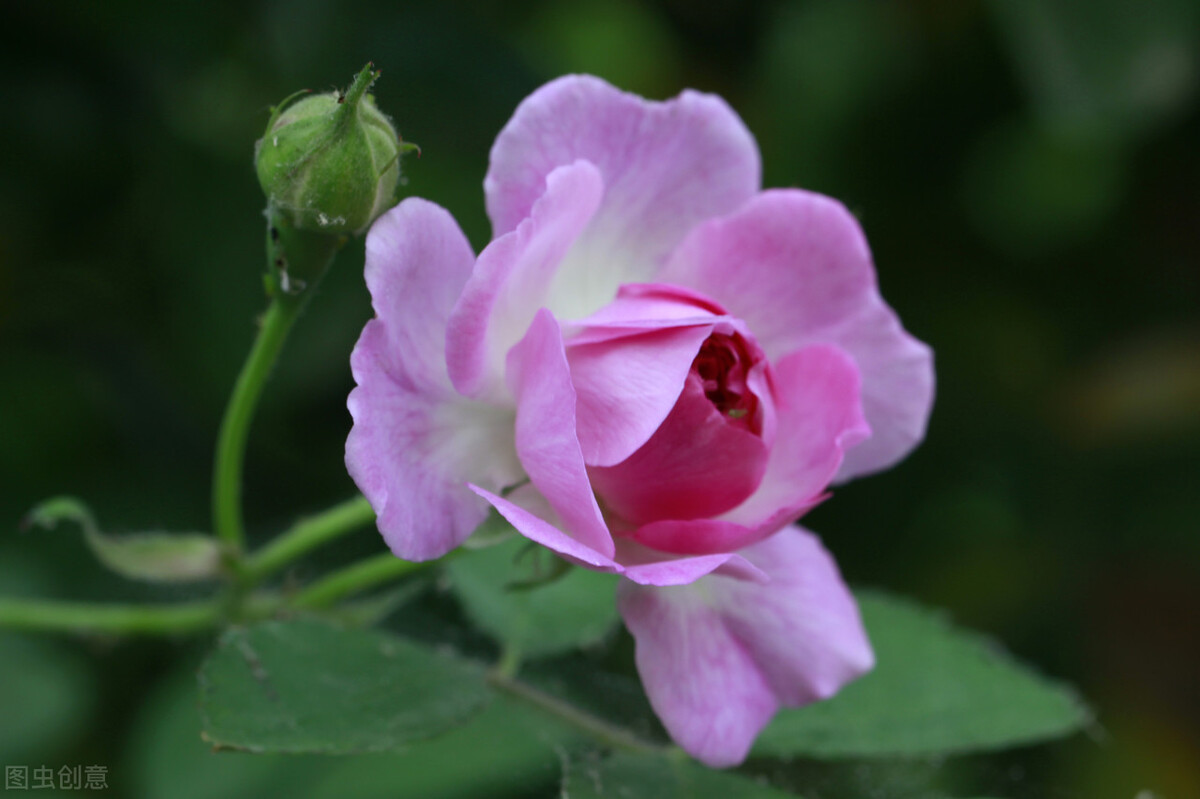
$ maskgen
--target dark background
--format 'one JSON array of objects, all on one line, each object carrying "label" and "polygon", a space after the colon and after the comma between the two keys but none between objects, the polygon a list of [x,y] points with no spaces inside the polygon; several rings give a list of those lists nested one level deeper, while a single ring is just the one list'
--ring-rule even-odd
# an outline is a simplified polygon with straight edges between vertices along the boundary
[{"label": "dark background", "polygon": [[[84,497],[111,530],[207,530],[211,453],[220,413],[262,307],[262,201],[250,160],[270,105],[300,87],[329,91],[372,59],[383,71],[376,98],[424,155],[406,159],[407,191],[449,207],[478,248],[489,239],[481,188],[489,145],[518,102],[542,82],[569,71],[591,72],[648,97],[665,98],[688,86],[723,94],[759,138],[767,186],[800,186],[838,196],[859,215],[874,249],[883,292],[910,330],[935,348],[939,394],[926,443],[898,469],[846,486],[809,517],[854,583],[886,587],[947,608],[958,621],[989,633],[1042,672],[1075,682],[1097,710],[1096,730],[1040,749],[911,768],[951,772],[978,791],[1013,797],[1200,797],[1200,235],[1200,7],[1195,2],[868,0],[368,3],[300,2],[95,3],[41,0],[0,5],[0,594],[8,596],[166,600],[186,593],[125,584],[100,572],[72,531],[18,533],[18,519],[39,499],[65,492]],[[258,795],[245,778],[205,764],[189,784],[171,783],[174,759],[199,748],[187,677],[204,651],[198,642],[83,641],[7,634],[1,640],[0,758],[8,765],[108,764],[112,796]],[[247,460],[247,515],[257,539],[354,492],[342,465],[349,351],[370,311],[361,275],[361,240],[348,246],[291,339],[256,420]],[[888,797],[918,795],[903,783],[909,764],[868,772]],[[330,558],[378,551],[378,538],[364,531]]]}]

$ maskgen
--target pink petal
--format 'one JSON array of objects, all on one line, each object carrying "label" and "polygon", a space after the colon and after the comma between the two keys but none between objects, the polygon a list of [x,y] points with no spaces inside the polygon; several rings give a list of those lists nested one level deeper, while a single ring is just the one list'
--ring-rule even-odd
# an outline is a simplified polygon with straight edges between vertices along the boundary
[{"label": "pink petal", "polygon": [[689,519],[667,519],[644,524],[635,531],[634,539],[659,551],[683,554],[704,554],[734,551],[763,538],[757,529],[728,521],[708,518]]},{"label": "pink petal", "polygon": [[844,452],[868,436],[871,430],[863,419],[859,393],[859,376],[854,361],[838,348],[830,345],[811,345],[779,359],[774,370],[776,431],[765,473],[757,490],[746,502],[723,515],[722,519],[758,529],[763,536],[777,529],[764,525],[769,519],[781,524],[793,519],[792,513],[816,503],[842,463]]},{"label": "pink petal", "polygon": [[825,342],[839,345],[854,358],[862,375],[864,410],[874,436],[846,457],[839,480],[885,468],[902,459],[923,437],[933,398],[932,356],[927,346],[908,335],[879,294],[870,252],[858,222],[839,202],[821,195],[797,190],[766,191],[732,214],[697,227],[675,251],[659,280],[681,284],[718,298],[731,314],[744,320],[772,360],[807,344]]},{"label": "pink petal", "polygon": [[848,451],[834,482],[841,482],[888,468],[903,458],[923,440],[934,397],[935,385],[932,349],[905,332],[894,312],[885,305],[860,320],[859,324],[842,332],[836,342],[853,355],[863,376],[862,397],[864,415],[872,430],[871,437]]},{"label": "pink petal", "polygon": [[[585,337],[588,341],[608,338],[604,331],[614,330],[620,332],[654,329],[665,326],[677,326],[681,324],[711,322],[715,317],[728,317],[724,308],[706,296],[679,286],[649,283],[621,284],[614,301],[570,326],[580,331],[574,335]],[[600,336],[587,335],[597,328]]]},{"label": "pink petal", "polygon": [[474,259],[469,245],[448,212],[420,199],[408,199],[376,221],[367,238],[366,278],[377,317],[366,325],[350,359],[356,385],[347,402],[354,424],[346,443],[346,467],[378,516],[377,525],[395,554],[411,561],[438,557],[462,542],[484,518],[488,507],[465,487],[468,479],[497,490],[523,476],[512,442],[512,413],[461,399],[450,388],[443,360],[442,334],[451,308],[469,273]]},{"label": "pink petal", "polygon": [[791,527],[741,552],[748,561],[767,573],[772,580],[766,584],[726,579],[714,580],[712,602],[719,607],[728,629],[753,653],[756,662],[783,706],[796,707],[832,697],[843,685],[872,670],[875,659],[855,601],[842,579],[835,562],[815,535],[799,527]]},{"label": "pink petal", "polygon": [[[702,592],[691,586],[660,588],[622,582],[618,589],[618,607],[636,642],[635,661],[650,703],[673,739],[695,759],[715,768],[730,767],[743,762],[756,736],[778,710],[778,702],[768,681],[741,643],[726,629],[718,612],[706,604]],[[728,578],[709,577],[708,581]]]},{"label": "pink petal", "polygon": [[579,344],[573,341],[568,344],[567,355],[577,399],[578,434],[585,461],[590,465],[607,466],[625,460],[648,440],[663,423],[679,398],[692,363],[702,344],[712,331],[712,325],[692,325],[669,327],[600,342]]},{"label": "pink petal", "polygon": [[744,760],[755,738],[780,706],[798,706],[828,697],[873,666],[873,655],[856,607],[833,562],[812,534],[791,528],[744,551],[745,558],[771,577],[766,583],[736,579],[715,574],[686,587],[660,588],[622,582],[618,592],[619,609],[636,641],[636,663],[651,704],[673,738],[694,757],[713,767],[735,766]]},{"label": "pink petal", "polygon": [[461,393],[474,397],[501,391],[506,353],[525,333],[537,310],[543,306],[563,257],[597,209],[603,189],[600,174],[590,163],[579,161],[549,171],[539,197],[519,227],[491,242],[481,255],[453,311],[446,334],[446,349],[450,378]]},{"label": "pink petal", "polygon": [[591,489],[576,429],[576,397],[558,324],[547,310],[537,312],[525,336],[510,352],[508,358],[508,381],[517,401],[516,426],[516,450],[530,479],[562,519],[568,532],[582,544],[608,557],[614,553],[612,540]]},{"label": "pink petal", "polygon": [[418,198],[409,198],[380,217],[371,227],[366,240],[365,280],[370,292],[375,316],[385,327],[386,344],[381,351],[384,362],[403,373],[419,387],[448,387],[444,351],[444,342],[447,319],[472,271],[474,255],[469,243],[450,214],[438,206]]},{"label": "pink petal", "polygon": [[560,318],[579,318],[611,301],[619,284],[651,280],[667,255],[699,221],[735,210],[759,189],[760,159],[754,141],[739,117],[718,97],[687,91],[671,101],[653,102],[622,92],[594,76],[567,76],[541,87],[524,101],[495,141],[485,184],[488,211],[497,237],[516,228],[528,215],[543,189],[544,177],[558,167],[582,159],[596,165],[603,177],[605,192],[603,204],[562,267],[558,284],[547,305]]},{"label": "pink petal", "polygon": [[465,485],[470,481],[498,489],[521,478],[522,472],[512,444],[513,414],[456,396],[448,387],[440,390],[420,387],[412,374],[397,369],[386,326],[378,319],[367,323],[350,359],[357,386],[349,396],[348,405],[354,424],[346,442],[346,463],[348,471],[377,514],[377,526],[394,553],[405,560],[420,561],[439,557],[463,542],[487,515],[487,504],[475,497]]},{"label": "pink petal", "polygon": [[606,572],[620,572],[621,568],[613,559],[599,552],[562,531],[558,526],[510,500],[496,495],[476,486],[470,486],[474,492],[492,504],[500,514],[524,536],[550,549],[580,566]]},{"label": "pink petal", "polygon": [[[732,509],[752,494],[761,482],[768,460],[767,447],[756,434],[730,423],[706,396],[699,377],[689,375],[677,402],[665,420],[644,445],[624,461],[610,467],[591,467],[589,471],[593,485],[612,514],[635,526],[660,520],[706,518]],[[701,553],[719,551],[701,547],[674,551]],[[654,545],[639,534],[639,540]]]},{"label": "pink petal", "polygon": [[561,519],[540,494],[526,485],[514,491],[505,499],[474,485],[470,488],[485,499],[524,536],[548,548],[577,565],[602,572],[622,574],[637,584],[660,585],[680,585],[690,583],[709,574],[723,574],[737,579],[763,582],[768,579],[762,571],[737,554],[724,554],[682,558],[651,550],[627,539],[617,542],[615,558],[610,558],[563,532]]},{"label": "pink petal", "polygon": [[674,318],[666,317],[620,320],[606,320],[598,324],[589,324],[567,321],[563,323],[564,335],[571,346],[578,346],[604,343],[649,332],[689,327],[703,327],[710,333],[716,324],[725,329],[735,322],[731,317],[702,314],[695,314]]},{"label": "pink petal", "polygon": [[763,572],[736,553],[711,554],[683,557],[650,549],[631,539],[621,537],[617,542],[617,559],[622,565],[622,574],[635,583],[645,585],[672,586],[689,584],[709,574],[720,574],[736,579],[763,582],[770,580]]}]

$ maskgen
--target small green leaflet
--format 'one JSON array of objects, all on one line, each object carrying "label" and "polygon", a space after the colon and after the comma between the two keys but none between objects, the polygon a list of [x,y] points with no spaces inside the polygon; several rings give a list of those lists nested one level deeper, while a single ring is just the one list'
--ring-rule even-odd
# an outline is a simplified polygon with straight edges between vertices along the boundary
[{"label": "small green leaflet", "polygon": [[202,534],[175,534],[152,532],[115,536],[105,534],[99,528],[93,516],[84,503],[72,497],[57,497],[38,504],[26,518],[25,524],[53,529],[60,521],[72,521],[80,526],[88,546],[99,561],[113,571],[127,578],[159,582],[183,582],[209,579],[218,576],[220,565],[220,548],[215,538]]}]

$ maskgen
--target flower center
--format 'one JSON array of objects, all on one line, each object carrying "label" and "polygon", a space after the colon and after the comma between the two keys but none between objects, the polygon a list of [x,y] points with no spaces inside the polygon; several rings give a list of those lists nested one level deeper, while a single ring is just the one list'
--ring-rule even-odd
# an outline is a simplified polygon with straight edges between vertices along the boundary
[{"label": "flower center", "polygon": [[730,335],[715,333],[708,337],[702,345],[691,367],[692,371],[701,379],[706,397],[731,423],[758,434],[758,399],[747,385],[747,365],[753,362],[745,341],[740,334]]}]

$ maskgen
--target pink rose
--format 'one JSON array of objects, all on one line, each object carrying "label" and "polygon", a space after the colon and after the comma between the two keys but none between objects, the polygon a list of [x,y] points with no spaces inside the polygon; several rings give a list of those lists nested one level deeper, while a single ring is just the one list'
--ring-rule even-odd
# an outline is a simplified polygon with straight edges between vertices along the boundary
[{"label": "pink rose", "polygon": [[518,531],[577,564],[622,575],[618,606],[637,643],[636,661],[651,703],[675,741],[713,767],[737,764],[777,709],[824,699],[874,665],[853,597],[817,537],[790,524],[827,496],[829,483],[889,467],[922,439],[934,392],[931,352],[905,332],[878,292],[869,250],[855,218],[833,199],[799,190],[761,190],[757,146],[737,115],[719,98],[688,91],[668,102],[649,102],[590,77],[571,76],[546,84],[522,103],[493,146],[484,192],[496,237],[477,258],[449,213],[421,199],[408,199],[374,223],[367,241],[366,278],[376,312],[354,349],[347,468],[378,514],[378,527],[397,556],[415,561],[441,556],[464,541],[494,506]]}]

